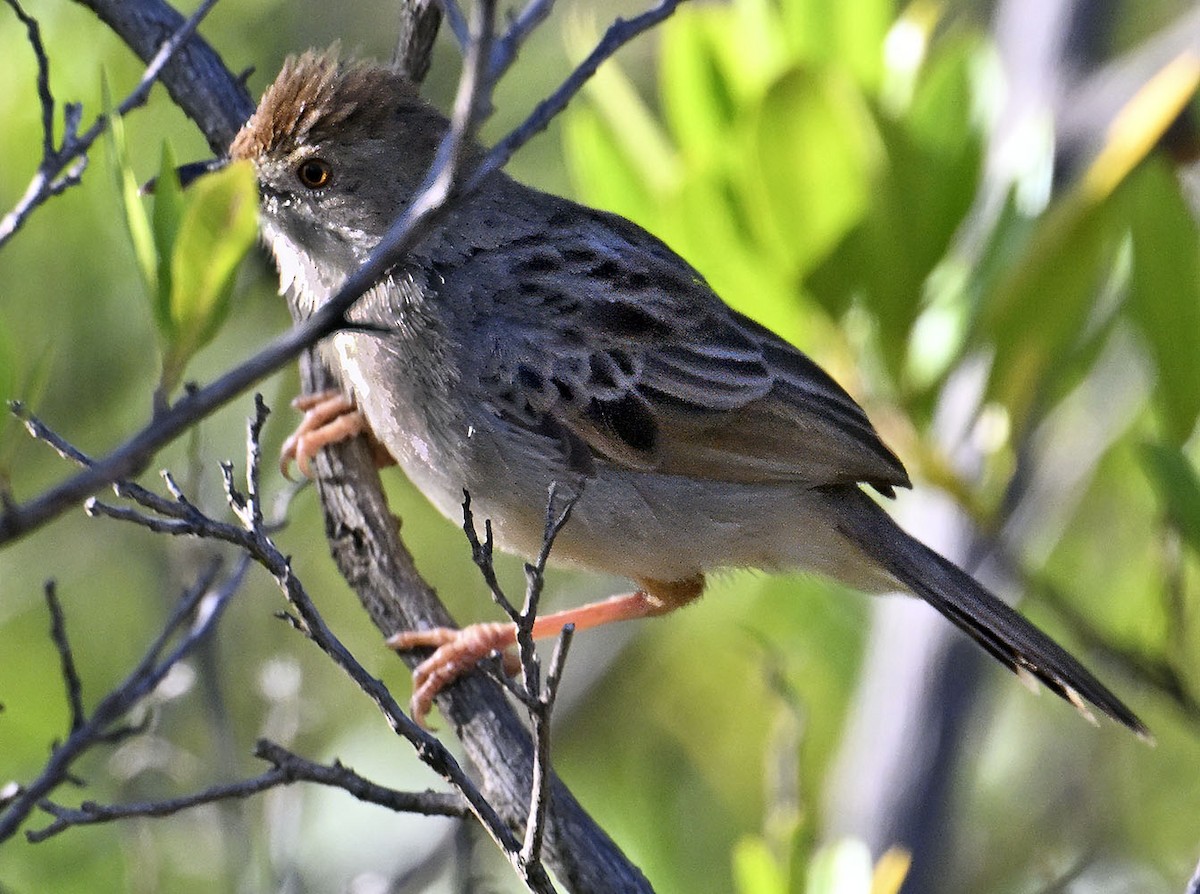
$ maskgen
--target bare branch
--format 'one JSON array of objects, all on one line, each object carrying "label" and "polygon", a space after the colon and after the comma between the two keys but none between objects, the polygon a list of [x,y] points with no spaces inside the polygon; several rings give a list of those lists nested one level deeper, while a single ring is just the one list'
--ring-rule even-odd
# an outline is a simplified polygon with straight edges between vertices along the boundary
[{"label": "bare branch", "polygon": [[460,48],[465,51],[470,42],[470,28],[466,18],[457,0],[439,0],[441,6],[446,17],[447,23]]},{"label": "bare branch", "polygon": [[69,733],[74,733],[85,724],[85,713],[82,701],[82,686],[70,644],[65,629],[65,622],[62,607],[57,595],[55,582],[51,580],[46,582],[44,592],[51,618],[51,638],[59,654],[63,680],[65,685],[70,715]]},{"label": "bare branch", "polygon": [[[160,80],[174,101],[201,129],[213,153],[223,153],[253,109],[253,103],[242,78],[232,75],[216,52],[198,35],[193,35],[172,58],[162,71]],[[91,10],[147,64],[151,61],[160,48],[163,36],[176,32],[185,22],[184,16],[163,0],[76,0],[79,4]]]},{"label": "bare branch", "polygon": [[489,65],[489,77],[493,82],[498,81],[515,60],[521,46],[532,31],[545,20],[552,10],[554,0],[529,0],[511,22],[506,32],[493,48]]},{"label": "bare branch", "polygon": [[544,840],[550,800],[552,774],[551,767],[551,721],[560,681],[574,633],[574,625],[568,625],[561,630],[557,639],[545,688],[539,695],[533,714],[534,724],[535,752],[531,785],[531,807],[521,854],[522,860],[528,863],[540,862]]},{"label": "bare branch", "polygon": [[428,71],[431,59],[433,45],[441,22],[442,12],[437,0],[404,0],[401,6],[399,35],[392,61],[393,67],[414,83],[419,84],[423,82]]},{"label": "bare branch", "polygon": [[[214,562],[189,591],[185,592],[169,618],[163,630],[148,647],[142,658],[121,684],[101,700],[89,717],[73,728],[66,740],[54,748],[49,759],[36,779],[21,788],[17,795],[0,806],[0,843],[10,838],[39,803],[60,785],[74,779],[71,772],[74,762],[84,753],[97,745],[113,742],[138,732],[138,727],[118,723],[128,712],[155,689],[173,667],[189,655],[216,626],[228,602],[240,587],[250,562],[243,559],[219,589],[212,589],[220,565]],[[190,620],[190,627],[182,633],[174,648],[167,652],[168,643]]]},{"label": "bare branch", "polygon": [[17,0],[5,0],[21,22],[26,26],[28,39],[35,56],[38,71],[37,78],[37,89],[41,110],[43,138],[43,157],[53,154],[53,120],[55,101],[49,84],[49,60],[42,41],[38,21],[24,11]]},{"label": "bare branch", "polygon": [[528,709],[533,722],[534,749],[527,820],[519,861],[523,866],[535,866],[540,862],[550,801],[550,786],[552,778],[550,736],[553,709],[574,630],[573,624],[563,628],[557,640],[548,677],[544,689],[540,680],[540,661],[535,648],[533,630],[544,585],[545,567],[555,540],[569,519],[579,494],[572,495],[556,513],[557,484],[552,484],[548,491],[546,517],[543,540],[536,563],[526,564],[526,592],[523,608],[518,611],[500,586],[494,569],[490,520],[485,520],[485,540],[482,544],[478,538],[469,492],[464,491],[464,531],[472,550],[472,557],[493,597],[515,625],[523,683],[520,687],[505,675],[504,661],[498,657],[488,667],[494,677]]},{"label": "bare branch", "polygon": [[[0,220],[0,248],[14,235],[37,207],[80,181],[88,160],[87,154],[96,140],[108,129],[108,118],[106,114],[98,116],[88,131],[81,135],[76,133],[82,110],[80,106],[69,103],[64,110],[65,125],[61,146],[56,149],[53,144],[53,124],[54,100],[49,87],[48,60],[41,44],[36,22],[25,14],[15,0],[6,0],[26,25],[38,60],[38,91],[42,106],[43,128],[43,158],[25,193],[11,212]],[[217,0],[203,0],[195,12],[172,34],[163,42],[135,88],[117,107],[115,114],[123,116],[145,103],[151,89],[166,65],[183,44],[193,35],[200,22]]]},{"label": "bare branch", "polygon": [[199,806],[232,799],[243,799],[280,786],[306,781],[345,790],[360,801],[379,805],[397,812],[407,812],[433,816],[463,817],[469,814],[465,801],[457,794],[431,791],[419,792],[400,791],[376,784],[341,764],[325,765],[309,761],[270,741],[259,740],[254,755],[270,762],[274,766],[260,775],[235,782],[216,785],[186,796],[116,805],[102,805],[87,800],[77,808],[69,808],[44,800],[37,806],[55,818],[46,828],[28,832],[26,838],[35,843],[48,839],[71,827],[109,822],[134,817],[164,817]]}]

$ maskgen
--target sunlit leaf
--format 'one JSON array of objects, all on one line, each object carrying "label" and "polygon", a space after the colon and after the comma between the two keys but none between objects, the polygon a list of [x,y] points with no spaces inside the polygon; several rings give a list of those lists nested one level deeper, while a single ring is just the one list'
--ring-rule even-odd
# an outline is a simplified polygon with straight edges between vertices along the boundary
[{"label": "sunlit leaf", "polygon": [[795,67],[774,83],[749,119],[747,164],[741,170],[750,200],[750,222],[759,228],[763,242],[779,255],[785,269],[800,274],[828,252],[863,215],[867,207],[871,171],[877,155],[877,143],[866,108],[853,85],[843,79]]},{"label": "sunlit leaf", "polygon": [[772,853],[764,840],[757,837],[746,837],[737,843],[733,852],[733,871],[738,894],[789,894],[786,873]]},{"label": "sunlit leaf", "polygon": [[155,318],[161,337],[168,343],[176,337],[175,321],[171,312],[172,277],[171,262],[180,223],[186,204],[177,172],[177,162],[169,143],[164,142],[159,170],[155,179],[152,223],[157,262],[157,287],[154,297]]},{"label": "sunlit leaf", "polygon": [[871,894],[898,894],[911,866],[912,856],[908,851],[897,847],[893,847],[886,851],[876,864],[873,875],[871,889]]},{"label": "sunlit leaf", "polygon": [[781,5],[785,28],[798,59],[806,62],[831,63],[846,67],[862,85],[872,90],[877,87],[883,73],[883,40],[896,17],[896,4],[891,0],[789,0]]},{"label": "sunlit leaf", "polygon": [[257,204],[255,176],[247,163],[234,163],[220,171],[200,178],[188,191],[186,208],[180,221],[171,260],[172,287],[170,309],[177,336],[168,347],[164,359],[163,386],[167,391],[175,384],[187,360],[212,338],[225,316],[236,270],[242,259],[255,242],[257,230]]},{"label": "sunlit leaf", "polygon": [[1128,307],[1147,342],[1158,373],[1154,396],[1166,433],[1175,444],[1182,444],[1194,430],[1200,409],[1200,231],[1180,191],[1178,180],[1165,162],[1157,161],[1143,165],[1120,192],[1129,214],[1133,246],[1133,261]]},{"label": "sunlit leaf", "polygon": [[[862,221],[810,275],[806,283],[816,298],[835,317],[843,314],[855,300],[878,322],[878,345],[881,356],[897,379],[905,368],[915,367],[908,355],[915,323],[930,301],[947,298],[946,292],[931,293],[930,276],[943,260],[975,199],[981,170],[982,142],[969,117],[971,66],[979,49],[976,41],[961,39],[933,56],[917,78],[913,96],[898,119],[879,112],[875,124],[882,146],[882,159],[873,169],[874,178],[868,185],[869,203]],[[945,368],[945,358],[956,355],[961,344],[939,345],[940,367]],[[962,317],[955,309],[945,306],[939,311],[945,319]],[[954,134],[941,134],[936,118],[945,113],[950,117],[939,125]],[[929,364],[914,364],[928,371]]]},{"label": "sunlit leaf", "polygon": [[1102,150],[1086,172],[1082,184],[1082,191],[1093,203],[1107,197],[1150,151],[1183,110],[1200,85],[1200,58],[1190,49],[1172,60],[1147,81],[1113,119]]},{"label": "sunlit leaf", "polygon": [[130,238],[138,268],[142,276],[147,296],[153,305],[158,291],[158,261],[152,229],[140,192],[140,186],[130,163],[124,128],[123,118],[115,112],[110,95],[106,77],[102,74],[101,84],[103,103],[109,122],[107,137],[118,190],[122,200],[123,216]]},{"label": "sunlit leaf", "polygon": [[601,111],[581,102],[564,126],[564,148],[571,162],[571,169],[578,189],[594,205],[619,213],[644,225],[653,226],[658,216],[657,205],[637,158],[619,138],[612,124]]},{"label": "sunlit leaf", "polygon": [[661,78],[664,114],[682,152],[693,159],[707,159],[721,153],[736,114],[736,100],[733,87],[728,81],[718,48],[714,45],[715,33],[708,10],[686,9],[676,15],[670,28],[664,30],[661,51]]}]

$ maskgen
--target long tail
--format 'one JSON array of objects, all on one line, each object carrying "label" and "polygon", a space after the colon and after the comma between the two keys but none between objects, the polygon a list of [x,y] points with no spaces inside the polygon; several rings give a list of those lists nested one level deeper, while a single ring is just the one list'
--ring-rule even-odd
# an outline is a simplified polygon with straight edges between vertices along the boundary
[{"label": "long tail", "polygon": [[824,490],[841,533],[909,590],[924,599],[1020,677],[1034,677],[1090,718],[1085,702],[1089,702],[1148,742],[1154,742],[1151,732],[1127,706],[1062,647],[958,567],[902,530],[872,499],[856,487],[846,485]]}]

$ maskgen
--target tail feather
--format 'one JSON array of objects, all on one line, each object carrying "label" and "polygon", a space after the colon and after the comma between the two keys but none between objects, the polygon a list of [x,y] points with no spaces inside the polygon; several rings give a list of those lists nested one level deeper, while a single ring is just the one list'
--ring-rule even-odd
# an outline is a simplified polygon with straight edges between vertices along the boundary
[{"label": "tail feather", "polygon": [[1089,703],[1151,743],[1153,736],[1137,716],[1114,694],[1058,643],[948,560],[907,534],[872,499],[856,487],[844,486],[826,491],[841,533],[914,594],[924,599],[1022,679],[1035,678],[1094,720],[1085,703]]}]

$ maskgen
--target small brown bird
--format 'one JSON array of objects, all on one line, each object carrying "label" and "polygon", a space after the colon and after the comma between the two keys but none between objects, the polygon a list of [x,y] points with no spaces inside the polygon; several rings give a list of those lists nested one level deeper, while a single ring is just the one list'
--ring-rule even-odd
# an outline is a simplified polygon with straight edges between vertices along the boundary
[{"label": "small brown bird", "polygon": [[[357,303],[350,318],[361,327],[332,336],[320,348],[353,392],[305,398],[306,418],[284,452],[302,466],[324,444],[365,430],[444,514],[456,520],[465,489],[479,514],[492,520],[498,545],[528,557],[541,547],[549,485],[579,498],[552,552],[553,560],[631,578],[636,592],[537,619],[534,636],[668,612],[700,596],[707,572],[724,567],[812,570],[874,593],[904,588],[929,602],[1012,671],[1041,681],[1086,714],[1091,703],[1144,738],[1150,734],[1133,712],[1060,646],[950,562],[902,531],[862,486],[889,497],[910,479],[851,396],[797,348],[726,306],[695,270],[659,240],[623,218],[539,192],[496,172]],[[301,317],[312,312],[362,263],[421,184],[448,124],[402,77],[387,69],[310,51],[289,59],[230,148],[232,158],[252,161],[261,187],[261,230],[279,266],[282,288]],[[401,632],[388,642],[398,649],[437,649],[415,672],[414,714],[424,717],[438,691],[486,655],[514,643],[513,624]]]}]

